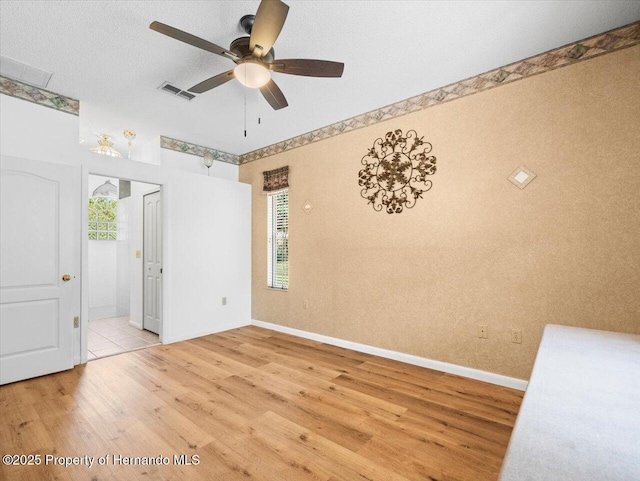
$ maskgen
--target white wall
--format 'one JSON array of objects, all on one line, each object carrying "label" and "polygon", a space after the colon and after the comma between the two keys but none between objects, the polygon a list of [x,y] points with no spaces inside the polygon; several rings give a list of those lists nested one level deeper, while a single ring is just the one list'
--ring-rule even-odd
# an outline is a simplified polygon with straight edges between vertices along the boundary
[{"label": "white wall", "polygon": [[131,285],[130,281],[131,275],[130,231],[131,215],[131,199],[129,197],[118,200],[117,209],[117,228],[116,253],[116,314],[118,317],[130,315],[130,295]]},{"label": "white wall", "polygon": [[[84,172],[83,198],[79,200],[79,206],[85,205],[84,217],[86,210],[88,173],[152,183],[162,185],[163,205],[164,271],[162,341],[169,342],[249,324],[250,320],[250,185],[186,172],[164,166],[102,156],[80,149],[78,143],[78,118],[74,116],[4,95],[0,95],[0,154],[10,156],[81,166]],[[82,322],[85,327],[88,314],[86,293],[83,292]],[[87,254],[87,242],[84,238],[83,276],[86,276]],[[223,296],[227,296],[230,302],[223,308],[218,301]],[[86,348],[86,329],[82,330],[83,352]]]},{"label": "white wall", "polygon": [[[161,165],[168,167],[199,174],[207,176],[207,169],[204,164],[202,157],[166,149],[161,149]],[[239,166],[219,161],[214,161],[209,173],[210,177],[216,177],[237,182],[239,177]]]},{"label": "white wall", "polygon": [[160,144],[160,138],[158,137],[141,145],[135,146],[132,150],[132,159],[138,161],[146,163],[160,165],[162,154]]},{"label": "white wall", "polygon": [[[172,319],[180,320],[167,326],[164,332],[165,339],[172,341],[203,335],[215,329],[223,330],[233,328],[239,320],[250,320],[251,232],[251,209],[250,188],[243,184],[179,172],[172,179],[169,192],[163,191],[163,200],[170,199],[171,209],[164,218],[170,228],[171,234],[165,244],[165,249],[175,254],[165,259],[164,268],[171,276],[164,279],[166,289],[179,298],[180,302],[172,302],[164,313]],[[222,307],[222,297],[227,297],[227,305]]]},{"label": "white wall", "polygon": [[71,145],[75,147],[74,153],[79,152],[78,141],[79,118],[75,116],[2,94],[0,94],[0,154],[72,165],[78,164],[69,158]]},{"label": "white wall", "polygon": [[117,246],[115,241],[108,241],[88,240],[89,303],[89,320],[108,318],[118,316],[117,307]]}]

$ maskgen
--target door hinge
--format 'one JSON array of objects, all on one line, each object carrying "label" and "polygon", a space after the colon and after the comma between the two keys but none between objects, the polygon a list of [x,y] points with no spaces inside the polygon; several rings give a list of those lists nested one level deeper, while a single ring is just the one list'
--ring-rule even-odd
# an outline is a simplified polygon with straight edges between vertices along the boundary
[{"label": "door hinge", "polygon": [[162,275],[163,271],[163,268],[160,268],[160,272]]},{"label": "door hinge", "polygon": [[79,328],[79,317],[77,316],[73,318],[73,327],[75,328]]}]

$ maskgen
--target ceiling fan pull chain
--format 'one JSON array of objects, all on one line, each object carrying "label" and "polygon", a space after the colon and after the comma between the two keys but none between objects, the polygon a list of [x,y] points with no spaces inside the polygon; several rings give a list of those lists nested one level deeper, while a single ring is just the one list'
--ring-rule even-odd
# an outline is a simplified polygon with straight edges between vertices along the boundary
[{"label": "ceiling fan pull chain", "polygon": [[[234,69],[216,75],[188,89],[191,94],[201,94],[220,86],[234,79],[246,87],[258,89],[272,109],[278,110],[289,106],[286,98],[276,83],[271,77],[271,72],[312,77],[341,77],[345,65],[341,62],[310,59],[280,59],[275,62],[273,45],[279,36],[287,17],[289,6],[280,0],[262,0],[255,15],[244,15],[240,21],[241,28],[250,37],[240,37],[233,41],[228,50],[201,38],[165,24],[155,21],[148,25],[150,29],[184,43],[231,60],[237,65]],[[245,97],[245,116],[244,135],[246,138],[246,94]],[[258,125],[262,122],[258,113]]]},{"label": "ceiling fan pull chain", "polygon": [[246,93],[246,89],[243,89],[244,93],[244,136],[246,139],[247,135],[246,122],[247,116],[247,112]]}]

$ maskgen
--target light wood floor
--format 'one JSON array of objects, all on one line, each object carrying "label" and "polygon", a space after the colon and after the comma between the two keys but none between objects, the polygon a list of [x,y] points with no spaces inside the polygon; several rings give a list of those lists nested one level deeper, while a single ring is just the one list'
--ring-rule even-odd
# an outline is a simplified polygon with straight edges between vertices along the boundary
[{"label": "light wood floor", "polygon": [[53,454],[57,456],[148,456],[199,455],[199,465],[121,466],[87,466],[0,466],[0,480],[179,480],[234,481],[238,480],[391,481],[417,480],[440,481],[473,481],[496,480],[523,393],[512,390],[302,339],[255,327],[248,327],[171,345],[154,347],[94,361],[70,371],[0,387],[0,447],[3,454]]}]

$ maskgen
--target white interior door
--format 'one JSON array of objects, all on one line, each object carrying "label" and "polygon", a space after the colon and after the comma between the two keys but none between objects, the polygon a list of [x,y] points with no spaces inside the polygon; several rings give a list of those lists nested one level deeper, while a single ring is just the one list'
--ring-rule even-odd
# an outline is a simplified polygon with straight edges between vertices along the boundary
[{"label": "white interior door", "polygon": [[143,255],[144,273],[143,328],[159,334],[160,328],[162,305],[162,251],[161,198],[159,191],[143,196],[144,202]]},{"label": "white interior door", "polygon": [[73,364],[74,338],[73,334],[74,316],[79,315],[80,229],[80,168],[7,157],[0,159],[0,385],[71,368]]}]

